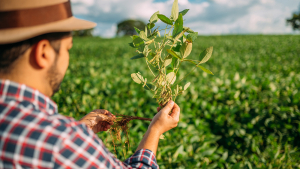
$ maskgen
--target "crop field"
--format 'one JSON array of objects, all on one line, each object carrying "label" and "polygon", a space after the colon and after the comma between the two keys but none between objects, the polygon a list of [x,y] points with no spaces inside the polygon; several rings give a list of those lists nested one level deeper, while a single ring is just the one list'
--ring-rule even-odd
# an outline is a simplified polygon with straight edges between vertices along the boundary
[{"label": "crop field", "polygon": [[[176,101],[181,108],[181,118],[178,126],[165,134],[165,139],[160,140],[157,156],[157,161],[161,168],[285,168],[300,168],[300,44],[300,36],[290,35],[279,36],[271,35],[234,35],[230,36],[200,36],[194,44],[192,53],[188,58],[201,60],[198,54],[208,47],[214,46],[212,58],[202,66],[212,71],[215,75],[210,75],[197,68],[181,85],[191,81],[191,85],[183,95],[178,97]],[[131,37],[108,39],[95,38],[74,38],[74,45],[70,53],[70,64],[60,90],[52,99],[58,103],[59,112],[64,115],[73,117],[78,120],[93,109],[106,109],[113,113],[151,118],[155,115],[158,106],[150,92],[143,89],[131,79],[130,74],[139,71],[146,77],[151,76],[143,59],[133,61],[129,59],[137,53],[127,44],[131,42]],[[129,123],[129,131],[130,147],[124,144],[126,138],[123,133],[123,144],[119,143],[114,147],[110,133],[106,132],[98,134],[110,151],[123,161],[134,152],[147,129],[150,122],[135,120]],[[190,64],[186,64],[178,77],[179,79],[192,68]]]}]

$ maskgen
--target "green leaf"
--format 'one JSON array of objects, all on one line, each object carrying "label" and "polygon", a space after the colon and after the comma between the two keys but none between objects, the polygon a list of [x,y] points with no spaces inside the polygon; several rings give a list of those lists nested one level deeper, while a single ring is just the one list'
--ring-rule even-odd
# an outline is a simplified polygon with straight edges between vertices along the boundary
[{"label": "green leaf", "polygon": [[[174,71],[174,69],[170,66],[169,65],[166,69],[166,74],[167,74]],[[178,60],[178,59],[177,58],[177,60]]]},{"label": "green leaf", "polygon": [[173,23],[171,20],[164,15],[162,14],[157,14],[158,18],[163,22],[167,24],[172,25]]},{"label": "green leaf", "polygon": [[135,47],[135,48],[139,48],[137,49],[142,52],[144,49],[145,45],[143,39],[142,39],[138,36],[137,35],[133,35],[133,43]]},{"label": "green leaf", "polygon": [[156,22],[158,19],[157,14],[159,14],[159,11],[156,12],[151,16],[149,22],[150,20],[150,23]]},{"label": "green leaf", "polygon": [[149,83],[145,83],[147,84],[144,86],[144,89],[149,90],[155,90],[155,86]]},{"label": "green leaf", "polygon": [[184,16],[189,10],[190,9],[186,9],[178,13],[183,15],[181,16]]},{"label": "green leaf", "polygon": [[176,160],[179,154],[183,155],[185,152],[184,153],[184,149],[183,145],[180,145],[176,151],[173,155],[173,159]]},{"label": "green leaf", "polygon": [[240,169],[240,163],[237,163],[233,165],[232,169]]},{"label": "green leaf", "polygon": [[151,29],[156,26],[155,25],[154,23],[148,23],[147,25],[148,29]]},{"label": "green leaf", "polygon": [[169,72],[171,73],[167,74],[166,78],[169,83],[172,84],[176,81],[176,74],[173,72]]},{"label": "green leaf", "polygon": [[174,25],[174,27],[173,31],[172,36],[175,37],[183,31],[183,21],[182,14],[180,14]]},{"label": "green leaf", "polygon": [[138,72],[139,73],[135,73],[131,74],[131,76],[133,80],[134,81],[139,84],[142,84],[140,83],[144,82],[144,80],[141,74]]},{"label": "green leaf", "polygon": [[165,60],[164,65],[166,67],[172,63],[172,56],[170,55],[168,55]]},{"label": "green leaf", "polygon": [[180,54],[180,52],[174,51],[172,48],[172,50],[175,54],[181,58],[182,58]]},{"label": "green leaf", "polygon": [[243,137],[246,133],[245,129],[240,129],[239,132]]},{"label": "green leaf", "polygon": [[173,57],[172,60],[172,65],[171,63],[173,70],[174,68],[175,70],[176,66],[177,68],[180,63],[180,59],[179,59],[175,57]]},{"label": "green leaf", "polygon": [[186,42],[181,46],[180,51],[182,59],[183,58],[184,58],[188,57],[190,54],[192,50],[192,43]]},{"label": "green leaf", "polygon": [[130,59],[132,60],[142,58],[146,57],[143,55],[145,54],[139,54],[131,58]]},{"label": "green leaf", "polygon": [[199,69],[200,68],[205,72],[209,74],[213,74],[212,75],[214,74],[209,70],[205,68],[202,66],[198,65]]},{"label": "green leaf", "polygon": [[252,169],[252,166],[250,162],[248,161],[244,164],[247,164],[249,169]]},{"label": "green leaf", "polygon": [[134,28],[138,34],[140,34],[140,30],[138,28],[134,27]]},{"label": "green leaf", "polygon": [[198,32],[193,32],[195,33],[191,33],[187,35],[187,39],[190,41],[194,42],[196,40],[198,36]]},{"label": "green leaf", "polygon": [[147,35],[146,32],[142,31],[140,31],[140,38],[142,38],[144,40],[148,41]]},{"label": "green leaf", "polygon": [[157,53],[153,52],[148,53],[151,55],[149,56],[155,57],[157,55],[155,54]]},{"label": "green leaf", "polygon": [[227,151],[223,153],[221,159],[223,159],[225,161],[228,157],[228,151]]},{"label": "green leaf", "polygon": [[182,44],[178,42],[175,47],[174,46],[172,50],[176,52],[180,52],[180,49],[182,45],[180,45]]},{"label": "green leaf", "polygon": [[167,67],[167,71],[173,71],[173,68],[171,67]]},{"label": "green leaf", "polygon": [[206,49],[200,54],[200,58],[204,58],[200,61],[200,64],[204,63],[208,61],[212,55],[213,49],[213,47],[210,47]]},{"label": "green leaf", "polygon": [[189,82],[184,86],[184,90],[185,90],[189,87],[191,83]]},{"label": "green leaf", "polygon": [[179,13],[178,4],[178,0],[174,0],[171,13],[171,17],[175,22],[178,18]]},{"label": "green leaf", "polygon": [[133,47],[134,49],[135,47],[133,43],[129,43],[129,46]]},{"label": "green leaf", "polygon": [[217,148],[215,147],[211,148],[210,148],[201,153],[203,157],[204,156],[209,156],[213,154]]},{"label": "green leaf", "polygon": [[277,150],[277,151],[274,156],[274,160],[276,160],[279,154],[280,154],[281,146],[279,146]]},{"label": "green leaf", "polygon": [[179,56],[173,51],[169,49],[167,49],[167,52],[173,56],[174,57],[180,60],[181,60],[180,56]]}]

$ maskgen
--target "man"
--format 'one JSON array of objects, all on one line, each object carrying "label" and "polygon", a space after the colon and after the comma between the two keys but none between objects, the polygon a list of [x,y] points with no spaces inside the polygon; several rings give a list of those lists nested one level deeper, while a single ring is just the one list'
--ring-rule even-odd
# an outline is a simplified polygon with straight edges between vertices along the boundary
[{"label": "man", "polygon": [[[72,37],[70,31],[93,28],[95,23],[74,18],[71,11],[70,2],[66,0],[0,0],[0,168],[159,168],[155,158],[160,134],[165,132],[177,126],[179,119],[180,109],[177,104],[171,101],[155,115],[135,153],[124,162],[119,161],[107,150],[95,133],[108,130],[111,124],[103,120],[102,115],[113,119],[114,115],[105,110],[95,110],[79,121],[58,114],[56,105],[50,98],[58,89],[69,64],[69,51],[72,46]],[[168,115],[171,110],[172,114]]]}]

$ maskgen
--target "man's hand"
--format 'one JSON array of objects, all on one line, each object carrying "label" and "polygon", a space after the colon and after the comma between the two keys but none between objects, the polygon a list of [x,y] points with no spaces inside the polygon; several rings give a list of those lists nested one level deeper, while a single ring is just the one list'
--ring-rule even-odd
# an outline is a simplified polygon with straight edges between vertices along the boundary
[{"label": "man's hand", "polygon": [[[150,128],[153,130],[157,130],[160,134],[162,134],[167,131],[177,126],[177,125],[179,121],[180,109],[178,105],[173,101],[169,101],[166,106],[162,109],[160,111],[159,107],[157,110],[159,111],[154,117],[149,127]],[[172,113],[169,115],[170,111]]]},{"label": "man's hand", "polygon": [[89,128],[93,130],[94,133],[97,133],[101,131],[107,131],[111,126],[116,117],[110,112],[106,110],[102,109],[97,109],[95,110],[94,110],[85,116],[81,119],[79,121],[86,124]]},{"label": "man's hand", "polygon": [[[158,109],[159,112],[155,115],[150,124],[147,131],[144,136],[139,145],[136,151],[140,150],[141,149],[147,149],[151,150],[155,155],[156,153],[160,135],[169,130],[177,126],[177,125],[179,121],[180,109],[178,105],[172,101],[169,101],[167,105],[162,109],[160,110]],[[172,113],[169,115],[170,111]]]}]

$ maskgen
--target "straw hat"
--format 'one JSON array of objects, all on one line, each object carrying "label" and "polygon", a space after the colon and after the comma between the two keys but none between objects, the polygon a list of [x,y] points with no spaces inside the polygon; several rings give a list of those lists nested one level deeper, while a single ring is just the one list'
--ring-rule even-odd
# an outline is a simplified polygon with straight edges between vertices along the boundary
[{"label": "straw hat", "polygon": [[75,18],[72,14],[70,2],[69,0],[0,0],[0,44],[6,44],[13,43],[25,40],[42,34],[56,32],[64,32],[76,30],[90,29],[96,26],[96,23]]}]

